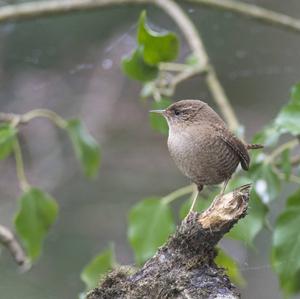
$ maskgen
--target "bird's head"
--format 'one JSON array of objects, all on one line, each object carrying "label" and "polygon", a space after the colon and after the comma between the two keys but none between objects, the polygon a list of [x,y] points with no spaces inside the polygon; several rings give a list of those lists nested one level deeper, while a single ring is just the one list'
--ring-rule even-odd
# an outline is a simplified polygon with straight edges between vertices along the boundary
[{"label": "bird's head", "polygon": [[183,126],[187,126],[198,122],[205,119],[205,114],[203,109],[207,104],[199,100],[182,100],[172,104],[167,108],[163,110],[151,110],[150,112],[158,113],[163,115],[166,119],[168,123],[169,127],[178,126],[182,125]]}]

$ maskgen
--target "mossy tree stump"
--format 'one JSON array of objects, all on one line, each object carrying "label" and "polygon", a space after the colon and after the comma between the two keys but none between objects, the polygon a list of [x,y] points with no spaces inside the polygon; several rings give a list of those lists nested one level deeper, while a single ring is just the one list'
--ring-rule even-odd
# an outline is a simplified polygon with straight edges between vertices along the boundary
[{"label": "mossy tree stump", "polygon": [[157,253],[143,265],[144,266],[133,274],[128,271],[120,269],[112,272],[100,283],[99,287],[90,292],[87,296],[88,299],[111,299],[116,298],[120,299],[161,298],[184,298],[188,299],[193,298],[240,298],[239,291],[231,282],[226,274],[224,269],[220,268],[215,264],[214,259],[217,253],[215,247],[222,238],[233,226],[237,221],[245,216],[248,205],[250,189],[250,185],[245,185],[221,197],[215,198],[210,207],[205,211],[201,213],[192,212],[188,216],[177,229],[174,235],[171,236],[164,246],[158,249]]}]

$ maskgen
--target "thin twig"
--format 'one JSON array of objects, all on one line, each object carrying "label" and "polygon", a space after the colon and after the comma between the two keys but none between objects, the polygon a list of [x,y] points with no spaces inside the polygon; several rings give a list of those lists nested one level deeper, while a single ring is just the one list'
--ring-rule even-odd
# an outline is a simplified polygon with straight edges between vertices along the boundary
[{"label": "thin twig", "polygon": [[186,70],[186,69],[190,67],[189,65],[180,63],[164,62],[163,62],[159,64],[159,67],[160,71],[175,72],[182,72]]},{"label": "thin twig", "polygon": [[279,27],[294,31],[300,32],[300,20],[281,13],[275,12],[271,10],[267,9],[251,4],[243,3],[242,1],[228,0],[184,0],[186,1],[216,9],[221,10],[229,11],[236,14],[255,19],[256,20]]},{"label": "thin twig", "polygon": [[12,125],[16,126],[20,124],[26,124],[33,119],[41,117],[46,118],[52,121],[54,124],[63,129],[65,129],[67,125],[67,122],[63,118],[53,111],[52,110],[44,109],[35,109],[21,115],[10,113],[0,113],[0,122],[8,122],[12,123]]},{"label": "thin twig", "polygon": [[289,175],[287,179],[286,174],[282,173],[277,167],[273,166],[272,169],[279,177],[282,180],[286,180],[293,183],[300,184],[300,177],[296,176],[297,175],[291,174]]},{"label": "thin twig", "polygon": [[171,79],[166,79],[162,78],[157,81],[157,88],[161,95],[172,96],[178,84],[197,75],[206,74],[207,70],[206,68],[202,69],[198,66],[191,67],[189,66],[185,66],[184,70],[180,71],[177,72],[176,75],[171,76],[171,74],[170,73]]},{"label": "thin twig", "polygon": [[0,122],[7,122],[11,123],[14,122],[15,119],[17,115],[12,113],[4,113],[0,112]]},{"label": "thin twig", "polygon": [[293,166],[294,167],[299,165],[300,163],[300,155],[292,157],[290,161],[292,167]]},{"label": "thin twig", "polygon": [[8,228],[2,225],[0,225],[0,243],[2,243],[8,250],[11,254],[17,264],[23,268],[25,271],[30,265],[29,261],[23,249],[14,235]]},{"label": "thin twig", "polygon": [[21,190],[25,192],[30,188],[30,184],[29,184],[25,174],[24,165],[21,149],[18,139],[17,138],[14,142],[14,151],[16,163],[16,170],[18,178],[20,185]]},{"label": "thin twig", "polygon": [[[17,21],[41,17],[51,15],[65,14],[79,11],[99,9],[105,6],[116,5],[153,3],[153,0],[50,0],[48,1],[31,2],[2,6],[0,9],[0,22]],[[300,20],[296,18],[251,4],[243,3],[239,1],[229,0],[185,0],[185,2],[190,2],[204,6],[210,7],[215,9],[229,11],[237,14],[255,19],[268,24],[291,30],[300,32]]]},{"label": "thin twig", "polygon": [[274,161],[284,150],[288,149],[292,149],[298,145],[299,143],[297,139],[294,139],[282,144],[278,147],[272,152],[271,152],[267,158],[266,157],[265,163],[270,163]]},{"label": "thin twig", "polygon": [[200,74],[206,73],[207,71],[206,69],[194,68],[189,68],[184,71],[180,73],[173,77],[172,82],[171,82],[173,86],[177,86],[180,83],[187,80],[188,79]]},{"label": "thin twig", "polygon": [[44,109],[34,109],[21,116],[21,121],[22,123],[26,123],[35,118],[42,117],[47,118],[57,125],[59,127],[63,129],[65,129],[67,125],[67,122],[63,118],[53,111],[52,110]]},{"label": "thin twig", "polygon": [[[290,158],[290,165],[293,167],[295,167],[299,166],[300,162],[300,155],[297,155]],[[280,167],[281,165],[281,161],[279,161],[275,163],[275,167]]]}]

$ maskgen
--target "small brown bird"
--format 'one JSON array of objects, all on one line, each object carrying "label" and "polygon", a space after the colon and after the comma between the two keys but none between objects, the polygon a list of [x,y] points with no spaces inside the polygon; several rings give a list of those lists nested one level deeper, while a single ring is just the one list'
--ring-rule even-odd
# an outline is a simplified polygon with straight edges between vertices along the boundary
[{"label": "small brown bird", "polygon": [[229,131],[225,123],[215,111],[204,102],[197,100],[183,100],[174,103],[164,110],[151,110],[151,112],[161,113],[166,119],[169,127],[168,145],[169,151],[178,168],[193,182],[197,185],[198,191],[193,201],[190,211],[193,210],[198,194],[203,188],[204,185],[213,185],[225,182],[221,194],[223,196],[228,182],[240,162],[244,171],[249,169],[250,158],[248,153],[248,149],[255,149],[262,148],[262,145],[252,144],[246,144]]}]

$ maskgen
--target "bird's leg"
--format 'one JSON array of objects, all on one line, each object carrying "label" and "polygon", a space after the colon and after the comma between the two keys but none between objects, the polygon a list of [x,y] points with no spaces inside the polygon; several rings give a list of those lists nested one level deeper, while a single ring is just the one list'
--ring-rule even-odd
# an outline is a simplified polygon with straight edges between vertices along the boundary
[{"label": "bird's leg", "polygon": [[200,184],[198,187],[197,185],[197,190],[194,194],[194,195],[191,207],[188,214],[190,214],[190,212],[192,212],[196,203],[199,193],[203,188],[202,184],[201,186]]},{"label": "bird's leg", "polygon": [[222,189],[220,195],[219,193],[219,197],[222,197],[225,193],[226,188],[230,179],[230,177],[228,178],[224,181]]},{"label": "bird's leg", "polygon": [[199,191],[197,190],[194,195],[193,199],[192,204],[191,206],[188,214],[190,214],[190,212],[192,212],[194,208],[196,202],[199,194]]}]

